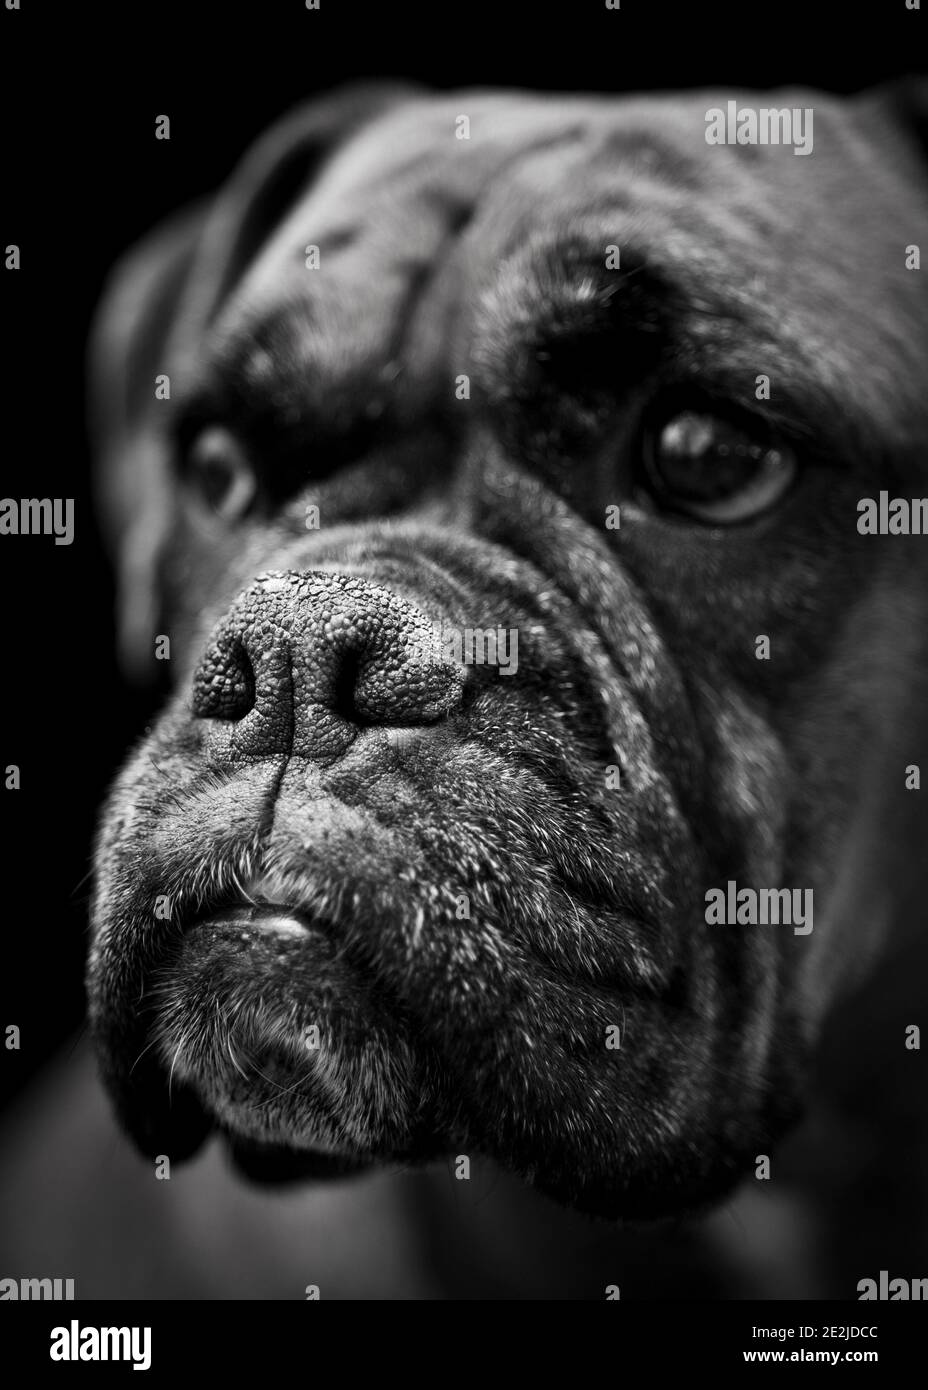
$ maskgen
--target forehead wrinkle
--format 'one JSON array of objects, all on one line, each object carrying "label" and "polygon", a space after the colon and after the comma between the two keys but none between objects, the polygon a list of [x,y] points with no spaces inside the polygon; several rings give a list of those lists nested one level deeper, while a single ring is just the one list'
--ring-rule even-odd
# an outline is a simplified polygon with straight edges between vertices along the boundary
[{"label": "forehead wrinkle", "polygon": [[[213,372],[236,396],[251,400],[254,408],[277,413],[282,424],[346,425],[349,411],[373,417],[390,409],[402,391],[401,371],[418,310],[426,310],[435,280],[451,258],[444,249],[457,238],[469,210],[453,207],[427,190],[425,201],[431,205],[435,245],[417,247],[404,232],[404,216],[409,211],[397,202],[395,229],[369,228],[367,243],[354,242],[350,253],[339,257],[342,266],[323,281],[291,279],[291,289],[266,303],[257,298],[236,306],[213,353]],[[364,400],[364,412],[356,409],[359,398]]]},{"label": "forehead wrinkle", "polygon": [[[605,271],[603,257],[606,238],[594,225],[567,226],[560,237],[536,239],[501,265],[478,303],[473,347],[493,400],[528,403],[536,354],[561,340],[578,348],[600,343],[610,362],[618,364],[613,387],[616,407],[639,380],[701,388],[709,395],[753,409],[757,373],[769,374],[777,389],[762,410],[796,439],[814,439],[824,418],[830,422],[827,445],[857,453],[871,432],[871,423],[848,409],[841,344],[826,352],[816,343],[809,350],[804,319],[772,304],[760,310],[748,276],[736,275],[723,249],[687,235],[667,253],[648,220],[637,216],[621,237],[623,270]],[[596,359],[591,359],[587,387],[604,389]]]},{"label": "forehead wrinkle", "polygon": [[481,295],[481,313],[495,319],[501,331],[509,324],[523,328],[528,324],[556,329],[565,312],[590,310],[589,324],[595,328],[598,315],[611,310],[615,297],[634,279],[638,292],[650,296],[656,307],[667,297],[667,283],[662,273],[657,276],[646,258],[623,238],[625,249],[622,268],[611,270],[605,266],[606,247],[610,244],[607,233],[591,225],[585,216],[566,222],[560,232],[537,234],[495,268]]},{"label": "forehead wrinkle", "polygon": [[[448,260],[448,243],[478,208],[498,194],[506,205],[506,180],[521,168],[551,159],[563,170],[576,162],[565,158],[565,149],[590,143],[589,105],[579,106],[576,116],[565,128],[563,110],[556,104],[479,99],[474,112],[485,119],[488,135],[472,144],[453,141],[452,125],[444,131],[441,148],[436,143],[436,122],[448,124],[450,108],[430,112],[431,126],[422,132],[422,113],[400,112],[355,137],[278,229],[221,318],[241,317],[243,303],[256,302],[272,287],[279,289],[282,263],[294,284],[295,309],[288,305],[287,322],[300,331],[291,333],[304,373],[317,362],[330,377],[353,365],[359,371],[378,357],[390,359],[389,343],[403,339],[399,318],[408,318],[414,306],[407,291],[410,280],[419,282],[424,294],[417,296],[420,322],[428,320],[427,291],[431,283],[443,280],[441,260]],[[317,243],[328,272],[316,282],[303,268],[304,242]],[[410,124],[419,134],[419,147],[409,154],[406,143],[387,136],[397,124]],[[258,350],[250,364],[241,364],[248,380],[260,382],[265,355]],[[327,353],[313,348],[324,323]],[[362,170],[377,176],[364,189],[357,186]],[[527,109],[543,115],[544,119],[528,119]],[[220,368],[229,355],[219,352]],[[284,325],[274,326],[279,339]],[[297,289],[296,276],[306,277]]]},{"label": "forehead wrinkle", "polygon": [[[216,371],[231,373],[242,386],[260,389],[266,379],[278,395],[286,388],[270,375],[271,358],[278,377],[282,366],[290,377],[315,382],[316,408],[324,411],[326,391],[365,377],[373,381],[393,364],[399,371],[408,348],[419,358],[412,336],[414,326],[428,321],[431,301],[442,299],[455,244],[472,218],[479,198],[472,179],[441,179],[443,165],[422,183],[423,171],[411,163],[409,175],[420,183],[413,190],[391,183],[374,204],[367,204],[353,219],[340,200],[330,203],[323,188],[294,212],[251,271],[216,326],[222,337],[215,355]],[[526,147],[507,152],[507,166],[577,141],[582,128],[559,126],[526,142]],[[309,272],[303,266],[303,242],[310,233],[311,206],[320,201],[318,229],[314,234],[325,271]],[[479,193],[501,186],[503,170],[484,175]],[[326,245],[326,225],[336,228],[337,246],[330,252]],[[291,288],[285,296],[279,289],[283,264]],[[273,285],[275,294],[268,304],[261,303]]]}]

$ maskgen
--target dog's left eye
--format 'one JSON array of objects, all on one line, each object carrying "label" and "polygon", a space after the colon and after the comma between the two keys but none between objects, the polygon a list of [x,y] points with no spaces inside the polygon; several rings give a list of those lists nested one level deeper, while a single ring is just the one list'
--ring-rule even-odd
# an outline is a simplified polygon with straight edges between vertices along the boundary
[{"label": "dog's left eye", "polygon": [[244,515],[256,493],[256,478],[243,447],[229,430],[216,424],[201,430],[185,453],[183,468],[185,482],[202,504],[224,521],[233,521]]},{"label": "dog's left eye", "polygon": [[645,484],[654,501],[669,510],[680,512],[709,524],[726,525],[752,519],[775,504],[788,490],[797,472],[794,452],[782,443],[762,440],[757,434],[713,414],[683,411],[666,420],[658,429],[650,431],[644,439]]}]

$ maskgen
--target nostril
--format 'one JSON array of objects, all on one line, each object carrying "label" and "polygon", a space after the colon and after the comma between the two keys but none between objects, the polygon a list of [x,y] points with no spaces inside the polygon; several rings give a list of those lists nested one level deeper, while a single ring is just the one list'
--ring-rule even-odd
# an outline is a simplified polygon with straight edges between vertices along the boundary
[{"label": "nostril", "polygon": [[404,653],[393,661],[374,660],[363,664],[355,680],[352,698],[354,718],[376,725],[399,725],[437,722],[449,715],[461,702],[465,681],[463,670],[445,661],[411,658]]},{"label": "nostril", "polygon": [[193,714],[197,717],[229,720],[240,720],[254,707],[256,699],[255,675],[249,655],[240,638],[223,636],[211,647],[201,662],[194,679],[192,697]]},{"label": "nostril", "polygon": [[341,717],[350,720],[356,720],[358,713],[356,706],[356,691],[360,678],[362,663],[360,655],[356,652],[349,649],[342,654],[333,672],[330,700],[332,710]]}]

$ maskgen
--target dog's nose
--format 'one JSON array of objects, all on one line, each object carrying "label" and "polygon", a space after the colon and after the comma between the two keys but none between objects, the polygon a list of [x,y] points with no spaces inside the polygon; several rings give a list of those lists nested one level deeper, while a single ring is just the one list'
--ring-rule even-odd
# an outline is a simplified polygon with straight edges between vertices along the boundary
[{"label": "dog's nose", "polygon": [[265,573],[244,592],[216,629],[194,676],[192,706],[195,717],[223,722],[230,755],[255,756],[292,752],[316,759],[340,755],[364,725],[412,725],[433,723],[448,715],[459,703],[464,685],[464,670],[441,659],[441,649],[432,624],[419,608],[391,590],[355,576],[317,571]]}]

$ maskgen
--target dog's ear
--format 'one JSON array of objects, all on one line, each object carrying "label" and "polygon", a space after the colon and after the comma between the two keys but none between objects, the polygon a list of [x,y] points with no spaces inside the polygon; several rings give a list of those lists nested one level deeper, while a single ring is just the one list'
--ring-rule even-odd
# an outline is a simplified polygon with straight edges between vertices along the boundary
[{"label": "dog's ear", "polygon": [[159,612],[157,573],[161,547],[170,518],[169,466],[154,418],[156,376],[164,370],[164,349],[203,226],[204,212],[199,205],[162,225],[122,258],[108,280],[91,333],[89,349],[89,419],[97,508],[117,574],[119,656],[126,674],[139,681],[153,675],[153,643]]},{"label": "dog's ear", "polygon": [[275,126],[254,145],[217,197],[170,219],[119,261],[106,286],[91,334],[89,350],[90,426],[98,506],[117,569],[119,593],[119,650],[124,669],[135,679],[150,679],[160,606],[159,562],[173,512],[173,487],[155,382],[177,350],[191,349],[286,212],[335,150],[360,128],[413,93],[406,85],[380,83],[347,87],[298,109]]}]

